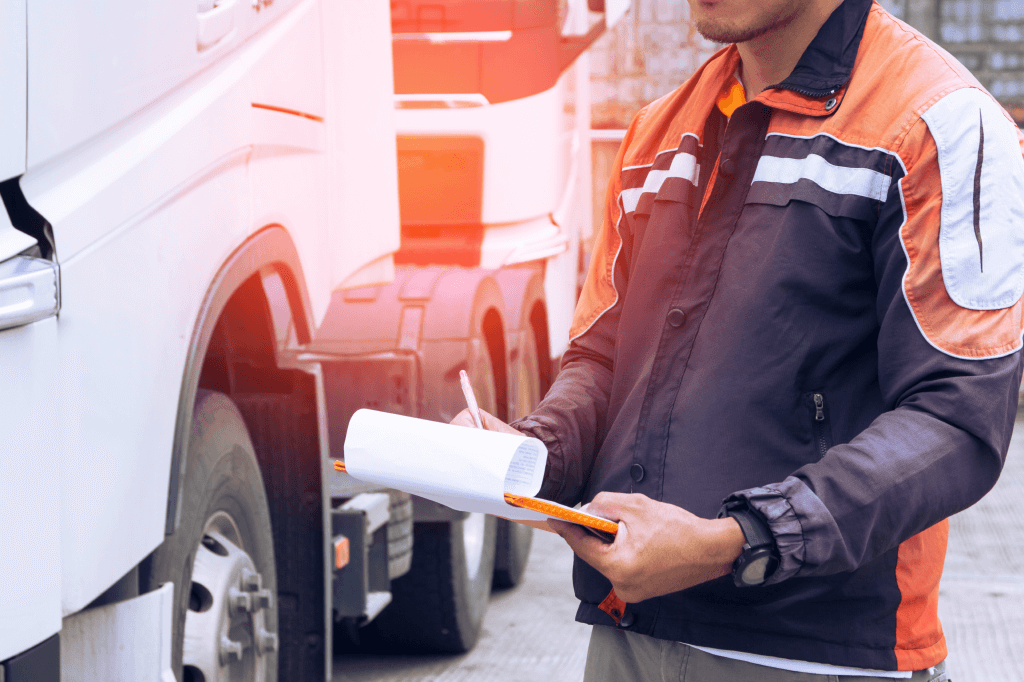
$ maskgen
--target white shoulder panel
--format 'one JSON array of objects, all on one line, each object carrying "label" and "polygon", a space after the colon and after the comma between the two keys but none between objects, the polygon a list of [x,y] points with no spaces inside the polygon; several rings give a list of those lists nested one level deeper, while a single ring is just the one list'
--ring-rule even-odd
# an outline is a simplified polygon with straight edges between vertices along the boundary
[{"label": "white shoulder panel", "polygon": [[939,247],[944,284],[951,299],[962,307],[975,310],[992,310],[1006,308],[1014,304],[1024,292],[1024,163],[1016,129],[992,98],[979,89],[965,88],[947,95],[925,112],[923,117],[937,145],[942,195]]}]

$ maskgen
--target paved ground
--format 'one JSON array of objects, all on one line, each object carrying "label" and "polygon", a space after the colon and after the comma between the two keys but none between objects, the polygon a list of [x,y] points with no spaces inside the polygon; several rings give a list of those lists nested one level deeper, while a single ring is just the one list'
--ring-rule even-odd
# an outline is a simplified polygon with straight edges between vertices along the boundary
[{"label": "paved ground", "polygon": [[523,582],[518,588],[494,593],[484,622],[484,630],[479,643],[470,653],[462,656],[422,657],[335,657],[333,682],[366,682],[378,680],[392,682],[536,682],[581,680],[590,629],[573,621],[578,603],[573,596],[571,580],[572,553],[556,534],[536,531],[529,565]]},{"label": "paved ground", "polygon": [[1024,647],[1024,416],[1019,412],[1005,468],[995,488],[978,504],[951,519],[951,531],[944,575],[940,590],[940,615],[948,641],[950,676],[955,682],[1024,682],[1024,660],[1020,655]]},{"label": "paved ground", "polygon": [[[1024,416],[1019,414],[1007,464],[999,483],[984,500],[951,520],[951,536],[941,590],[940,613],[949,645],[950,679],[956,682],[1024,682],[1024,514]],[[538,532],[524,584],[517,589],[494,594],[485,621],[483,638],[471,654],[455,657],[337,657],[334,662],[334,682],[511,682],[559,680],[569,682],[582,679],[589,629],[573,622],[576,606],[571,585],[572,554],[556,535]]]}]

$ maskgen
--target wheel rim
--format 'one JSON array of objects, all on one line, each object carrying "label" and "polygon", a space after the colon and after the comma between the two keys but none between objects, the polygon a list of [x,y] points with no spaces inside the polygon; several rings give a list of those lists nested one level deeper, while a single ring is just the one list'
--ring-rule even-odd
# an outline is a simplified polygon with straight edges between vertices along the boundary
[{"label": "wheel rim", "polygon": [[464,550],[468,578],[470,582],[474,582],[479,572],[483,554],[486,524],[486,516],[482,513],[472,513],[462,521],[462,529]]},{"label": "wheel rim", "polygon": [[266,631],[264,609],[272,607],[273,594],[262,586],[262,578],[249,554],[245,551],[237,524],[228,513],[221,511],[211,516],[205,524],[200,542],[196,547],[184,630],[183,663],[185,682],[263,682],[267,677],[267,654],[277,650],[277,635]]}]

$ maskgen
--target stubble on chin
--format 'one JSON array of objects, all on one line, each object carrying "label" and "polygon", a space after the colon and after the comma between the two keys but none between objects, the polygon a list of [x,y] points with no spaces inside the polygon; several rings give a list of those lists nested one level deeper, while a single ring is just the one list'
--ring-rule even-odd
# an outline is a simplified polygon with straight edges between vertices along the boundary
[{"label": "stubble on chin", "polygon": [[791,22],[797,13],[792,6],[785,4],[780,7],[769,9],[744,22],[730,19],[704,18],[698,18],[695,22],[696,29],[705,39],[719,43],[743,43],[759,37],[775,29],[783,27]]}]

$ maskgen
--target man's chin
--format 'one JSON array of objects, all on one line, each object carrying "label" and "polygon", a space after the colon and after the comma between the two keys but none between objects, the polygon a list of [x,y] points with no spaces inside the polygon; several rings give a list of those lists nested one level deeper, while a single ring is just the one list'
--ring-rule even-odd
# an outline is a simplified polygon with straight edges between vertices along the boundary
[{"label": "man's chin", "polygon": [[722,16],[714,17],[705,16],[696,18],[695,27],[704,38],[719,43],[742,43],[753,40],[775,30],[783,28],[792,22],[804,7],[804,4],[788,3],[764,3],[753,16],[748,16],[743,19],[734,16],[727,18]]},{"label": "man's chin", "polygon": [[696,21],[696,30],[707,40],[718,43],[743,43],[761,36],[774,28],[773,24],[751,27],[736,26],[729,23],[713,20]]}]

